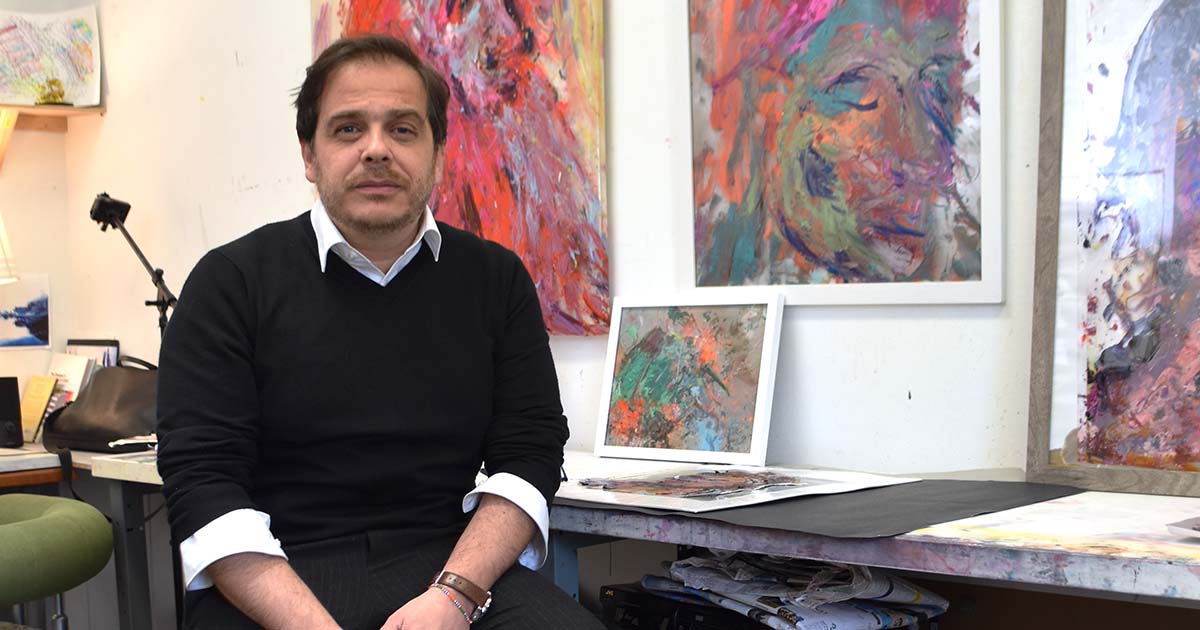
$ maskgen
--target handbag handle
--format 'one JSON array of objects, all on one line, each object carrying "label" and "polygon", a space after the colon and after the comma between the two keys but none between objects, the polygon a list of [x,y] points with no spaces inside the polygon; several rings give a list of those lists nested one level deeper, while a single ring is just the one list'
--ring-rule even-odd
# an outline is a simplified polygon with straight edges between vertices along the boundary
[{"label": "handbag handle", "polygon": [[129,355],[122,355],[118,358],[117,365],[122,365],[131,364],[142,367],[147,370],[158,370],[157,366],[149,362]]}]

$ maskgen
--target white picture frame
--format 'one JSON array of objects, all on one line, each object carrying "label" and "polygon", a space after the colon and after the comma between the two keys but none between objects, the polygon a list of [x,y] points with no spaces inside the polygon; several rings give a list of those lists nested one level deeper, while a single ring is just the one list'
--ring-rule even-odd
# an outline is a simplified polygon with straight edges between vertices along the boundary
[{"label": "white picture frame", "polygon": [[[614,300],[594,452],[597,456],[701,463],[761,466],[765,463],[784,301],[777,291],[761,290],[754,292],[740,290],[695,292],[665,297],[619,297]],[[710,337],[707,351],[688,341],[699,338],[677,330],[654,338],[667,339],[673,346],[648,358],[643,345],[636,360],[656,361],[658,366],[675,368],[667,387],[658,387],[658,392],[676,397],[671,404],[655,408],[656,420],[674,417],[673,435],[665,446],[620,444],[619,430],[624,412],[634,399],[615,399],[626,391],[619,386],[614,395],[614,382],[622,376],[617,373],[619,361],[625,368],[633,339],[643,334],[641,330],[631,330],[631,322],[659,322],[675,313],[672,322],[687,322],[686,317],[707,313],[709,322],[718,319],[733,331],[732,313],[727,307],[745,307],[741,332],[730,332],[722,348],[711,349],[723,341]],[[670,358],[681,355],[717,358],[704,364],[708,372],[686,371],[687,363]],[[720,351],[743,342],[748,343],[747,360],[736,365],[737,356],[723,356]],[[743,416],[749,405],[749,384],[743,379],[753,374],[753,408],[747,421]],[[719,410],[734,410],[721,416],[734,419],[727,425],[717,425],[712,421]],[[684,383],[696,383],[709,378],[716,386],[714,390],[693,385],[682,391]],[[686,447],[697,445],[697,438],[725,448],[707,449]],[[640,429],[625,435],[646,442],[647,431]],[[725,385],[719,376],[737,374]],[[754,347],[761,349],[751,365]],[[719,359],[723,367],[711,367]],[[667,385],[660,377],[654,383]],[[684,409],[674,414],[666,409]],[[719,323],[704,329],[711,332]]]},{"label": "white picture frame", "polygon": [[[688,248],[690,277],[686,286],[701,291],[722,291],[726,289],[772,289],[784,295],[786,305],[869,305],[940,304],[999,304],[1004,302],[1004,217],[1003,80],[1003,2],[992,0],[971,0],[978,13],[979,40],[980,164],[980,227],[981,271],[979,280],[899,282],[875,282],[828,284],[786,284],[714,286],[697,284],[696,242],[693,237]],[[690,220],[695,234],[694,209]]]}]

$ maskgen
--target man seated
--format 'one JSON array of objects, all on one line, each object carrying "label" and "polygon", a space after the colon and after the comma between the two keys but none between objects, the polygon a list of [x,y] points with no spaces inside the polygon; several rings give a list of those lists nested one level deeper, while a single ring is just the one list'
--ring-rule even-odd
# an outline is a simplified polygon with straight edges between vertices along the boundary
[{"label": "man seated", "polygon": [[[263,227],[204,256],[190,274],[162,344],[159,378],[159,462],[172,530],[183,560],[188,628],[467,628],[601,628],[597,619],[531,569],[545,561],[549,502],[557,488],[567,428],[535,286],[515,253],[434,220],[427,203],[443,169],[449,89],[443,78],[396,38],[372,36],[337,41],[314,61],[296,98],[298,135],[306,173],[321,198],[308,213]],[[473,482],[482,462],[491,476],[476,489]]]}]

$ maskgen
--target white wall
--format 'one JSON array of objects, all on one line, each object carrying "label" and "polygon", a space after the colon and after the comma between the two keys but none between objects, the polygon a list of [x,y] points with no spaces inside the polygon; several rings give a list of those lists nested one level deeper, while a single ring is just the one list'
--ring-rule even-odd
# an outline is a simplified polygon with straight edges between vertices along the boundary
[{"label": "white wall", "polygon": [[[290,95],[310,59],[308,2],[158,2],[150,0],[103,0],[99,3],[106,68],[106,116],[71,119],[64,158],[21,150],[30,143],[55,144],[19,131],[0,177],[0,202],[16,250],[44,247],[69,261],[55,285],[56,325],[69,336],[109,334],[119,337],[128,353],[157,356],[156,314],[141,301],[154,296],[150,282],[119,234],[101,233],[86,215],[94,195],[102,190],[134,204],[127,226],[150,260],[165,269],[168,283],[178,293],[189,270],[204,252],[261,224],[299,214],[312,200],[295,143]],[[772,461],[896,472],[1023,467],[1026,427],[1036,175],[1041,2],[1013,0],[1005,8],[1006,303],[998,306],[834,307],[789,308],[785,320],[769,453]],[[605,4],[611,282],[617,293],[667,291],[686,286],[691,272],[690,128],[686,1],[611,0]],[[605,340],[556,338],[553,342],[575,449],[593,446]],[[65,196],[45,226],[13,218],[5,181],[24,160],[35,160],[38,180],[65,182]]]},{"label": "white wall", "polygon": [[[69,302],[64,295],[69,266],[65,237],[67,211],[65,141],[62,133],[20,130],[14,132],[0,171],[0,209],[19,274],[48,274],[51,288],[50,310],[52,346],[62,347],[68,329],[57,324],[66,317]],[[17,376],[22,392],[30,374],[45,374],[49,366],[50,351],[43,349],[0,349],[0,376]]]},{"label": "white wall", "polygon": [[[773,462],[898,472],[1023,468],[1027,415],[1040,66],[1041,2],[1014,0],[1006,3],[1005,68],[1006,219],[1005,304],[997,306],[789,307],[784,321],[768,457]],[[691,272],[691,162],[686,1],[652,3],[617,0],[606,4],[610,217],[610,253],[614,288],[618,295],[687,287]],[[572,446],[590,448],[594,441],[604,346],[601,340],[555,340],[564,397],[572,422]]]}]

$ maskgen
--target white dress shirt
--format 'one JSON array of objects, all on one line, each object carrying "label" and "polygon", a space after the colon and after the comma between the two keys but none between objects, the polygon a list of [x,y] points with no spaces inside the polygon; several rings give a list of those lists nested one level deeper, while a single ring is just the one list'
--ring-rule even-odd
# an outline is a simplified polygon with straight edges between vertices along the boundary
[{"label": "white dress shirt", "polygon": [[[212,587],[212,581],[206,570],[209,565],[222,558],[239,553],[251,552],[287,558],[279,542],[270,531],[270,516],[263,512],[247,508],[230,511],[209,522],[180,544],[180,553],[184,584],[189,591]],[[428,244],[435,262],[439,259],[442,238],[430,209],[426,206],[422,225],[414,242],[386,273],[377,268],[368,258],[349,244],[330,218],[322,203],[318,200],[311,210],[310,217],[316,235],[318,256],[321,270],[325,272],[328,252],[332,252],[364,276],[382,286],[386,285],[415,258],[423,241]],[[512,502],[530,516],[537,525],[540,535],[534,537],[519,557],[519,563],[531,569],[538,569],[545,562],[549,523],[547,502],[537,489],[524,479],[509,473],[499,473],[488,478],[463,498],[463,513],[475,510],[482,493],[495,494]]]}]

